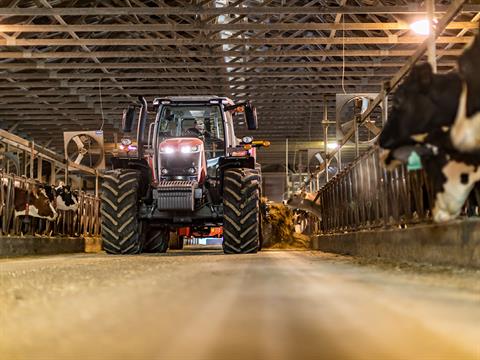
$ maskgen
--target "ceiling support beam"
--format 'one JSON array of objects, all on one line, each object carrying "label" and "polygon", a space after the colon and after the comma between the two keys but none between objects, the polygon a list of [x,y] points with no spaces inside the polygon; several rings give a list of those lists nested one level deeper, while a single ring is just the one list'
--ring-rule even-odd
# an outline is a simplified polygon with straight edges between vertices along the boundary
[{"label": "ceiling support beam", "polygon": [[[255,73],[254,72],[232,72],[228,74],[215,74],[203,72],[144,72],[112,73],[107,74],[101,73],[76,73],[72,72],[68,73],[49,72],[19,73],[0,74],[0,79],[32,80],[36,79],[47,80],[52,79],[73,80],[82,79],[86,80],[111,79],[166,79],[170,80],[179,79],[197,79],[201,78],[208,79],[237,78],[249,78],[253,79],[266,78],[307,78],[312,79],[336,77],[342,76],[342,71],[332,71],[317,73],[293,71],[285,72]],[[388,69],[383,71],[345,71],[345,77],[379,77],[390,76],[395,73]]]},{"label": "ceiling support beam", "polygon": [[[80,39],[24,39],[0,40],[0,46],[8,47],[27,46],[123,46],[181,46],[218,45],[239,45],[243,46],[260,45],[363,45],[421,44],[426,38],[421,36],[393,36],[367,37],[340,37],[324,38],[320,37],[310,38],[277,37],[273,38],[232,38],[205,40],[189,39],[122,39],[118,38]],[[46,51],[38,52],[29,51],[17,52],[4,52],[0,52],[1,58],[51,58],[74,57],[76,53],[78,57],[123,57],[126,51],[92,51],[93,55],[87,56],[88,52],[51,52]],[[465,44],[471,42],[473,36],[442,36],[435,42],[447,44]],[[156,51],[142,51],[135,57],[153,57]],[[174,57],[178,57],[178,54],[191,53],[191,51],[183,50],[169,53]],[[217,51],[217,53],[237,54],[241,55],[242,51]],[[156,57],[164,57],[167,52],[161,51]]]},{"label": "ceiling support beam", "polygon": [[[63,69],[100,69],[104,68],[111,69],[196,69],[229,68],[307,68],[343,68],[342,61],[333,61],[329,62],[315,61],[302,62],[298,61],[286,62],[264,62],[236,62],[232,63],[198,62],[178,62],[165,64],[156,62],[148,63],[150,62],[104,62],[100,64],[75,62],[65,63],[21,63],[17,62],[7,63],[0,63],[0,69],[14,69],[18,70],[23,69],[54,69],[58,70]],[[351,61],[345,62],[345,67],[352,68],[364,68],[399,67],[403,66],[405,62],[399,61],[373,61]],[[449,60],[438,64],[438,66],[447,66],[451,67],[456,66],[456,61]],[[409,54],[413,53],[410,50]]]},{"label": "ceiling support beam", "polygon": [[[406,30],[410,29],[409,24],[405,22],[377,23],[376,22],[370,23],[365,22],[331,23],[312,22],[306,23],[266,23],[242,22],[238,23],[207,24],[203,23],[185,24],[122,24],[54,25],[0,25],[0,32],[29,32],[33,33],[52,32],[130,32],[134,31],[141,32],[194,32],[217,31],[285,31],[308,30],[328,31],[337,30],[360,30],[364,31],[369,30]],[[470,22],[452,22],[445,29],[476,29],[475,24]],[[5,45],[10,41],[14,43],[15,39],[8,40],[1,39],[0,45]],[[113,11],[116,8],[108,8]]]},{"label": "ceiling support beam", "polygon": [[[191,81],[164,81],[160,82],[156,81],[105,82],[102,82],[102,89],[122,86],[123,90],[134,87],[148,88],[150,87],[175,88],[188,87],[213,89],[218,88],[224,88],[225,85],[216,83],[211,81],[205,81],[193,80]],[[274,81],[272,82],[266,81],[259,83],[256,81],[231,81],[226,85],[231,92],[236,87],[273,88],[277,87],[306,86],[325,86],[342,85],[341,79],[328,80],[322,79],[311,79],[310,81],[306,80],[300,81],[291,80],[285,81]],[[54,82],[46,81],[26,82],[19,81],[11,83],[0,83],[0,88],[16,88],[20,87],[31,88],[73,88],[77,89],[82,88],[98,88],[98,82],[68,82],[68,81]],[[342,83],[346,85],[380,85],[383,83],[379,80],[373,80],[364,79],[360,80],[346,80]]]},{"label": "ceiling support beam", "polygon": [[[89,7],[39,8],[0,8],[0,15],[9,16],[99,16],[145,15],[148,16],[171,15],[224,15],[228,14],[247,15],[272,15],[313,14],[319,15],[326,14],[335,14],[339,13],[348,14],[425,14],[426,10],[425,7],[414,5],[390,6],[346,6],[334,7],[313,5],[304,7],[294,6],[279,6],[219,7],[184,6],[180,7],[163,6],[153,7]],[[468,4],[461,10],[464,12],[476,12],[480,11],[480,4]],[[448,11],[448,6],[436,6],[436,14],[444,13]]]}]

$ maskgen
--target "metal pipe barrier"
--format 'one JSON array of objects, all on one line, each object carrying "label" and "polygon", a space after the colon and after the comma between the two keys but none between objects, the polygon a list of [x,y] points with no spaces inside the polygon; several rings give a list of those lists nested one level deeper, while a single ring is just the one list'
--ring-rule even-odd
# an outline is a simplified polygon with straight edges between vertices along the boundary
[{"label": "metal pipe barrier", "polygon": [[[404,77],[408,74],[411,69],[421,58],[427,50],[430,45],[436,40],[460,11],[467,0],[453,0],[449,6],[447,11],[435,26],[435,33],[426,38],[418,47],[415,52],[393,77],[382,86],[382,90],[379,94],[369,105],[365,112],[362,113],[358,123],[360,125],[366,122],[377,106],[381,104],[396,87]],[[339,146],[326,154],[326,159],[305,183],[302,188],[305,189],[309,182],[322,171],[323,171],[328,163],[336,154],[341,152],[342,149],[356,133],[356,127],[354,126],[347,132],[343,138],[338,141]],[[387,112],[387,106],[383,107]]]},{"label": "metal pipe barrier", "polygon": [[[409,172],[404,165],[390,172],[381,166],[379,156],[379,147],[373,147],[363,154],[339,173],[320,189],[319,194],[320,209],[322,217],[321,222],[321,233],[337,233],[389,227],[403,227],[413,224],[431,221],[431,208],[434,202],[433,193],[433,186],[427,175],[423,170]],[[463,215],[475,215],[467,203]]]},{"label": "metal pipe barrier", "polygon": [[33,179],[25,177],[21,177],[11,174],[6,174],[0,173],[0,235],[22,235],[27,234],[34,235],[38,234],[52,236],[66,235],[71,236],[98,236],[100,233],[100,198],[91,195],[81,191],[78,195],[78,209],[75,211],[63,211],[57,210],[58,216],[55,221],[50,221],[43,219],[26,216],[24,217],[15,217],[15,188],[29,190],[36,186],[41,185],[41,183]]}]

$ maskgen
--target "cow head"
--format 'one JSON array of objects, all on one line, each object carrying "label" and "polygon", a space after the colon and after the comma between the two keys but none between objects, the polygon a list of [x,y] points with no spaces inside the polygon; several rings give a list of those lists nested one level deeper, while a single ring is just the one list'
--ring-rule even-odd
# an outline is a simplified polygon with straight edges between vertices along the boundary
[{"label": "cow head", "polygon": [[295,193],[291,195],[291,197],[287,200],[286,205],[291,208],[304,210],[309,212],[320,218],[321,218],[320,206],[315,203],[316,193],[308,193],[303,190]]},{"label": "cow head", "polygon": [[394,157],[388,153],[400,147],[426,143],[439,137],[445,138],[444,134],[454,122],[461,92],[461,81],[458,74],[435,75],[429,63],[416,65],[394,94],[393,105],[387,122],[379,138],[379,146],[387,151],[383,155],[383,164],[392,167]]},{"label": "cow head", "polygon": [[409,159],[413,152],[423,161],[428,161],[434,156],[438,155],[438,146],[427,143],[422,144],[407,145],[396,148],[392,150],[383,150],[380,154],[380,159],[383,164],[388,170],[392,170],[398,166],[402,164],[409,164]]},{"label": "cow head", "polygon": [[76,194],[72,191],[69,185],[65,185],[61,183],[55,189],[57,209],[67,211],[76,211],[78,208],[78,198]]},{"label": "cow head", "polygon": [[415,138],[428,131],[431,126],[435,112],[435,106],[430,96],[429,90],[431,86],[434,75],[430,64],[422,64],[413,68],[410,74],[395,92],[391,111],[389,115],[389,119],[379,137],[379,144],[382,148],[390,150],[403,145],[410,145],[416,142]]},{"label": "cow head", "polygon": [[56,219],[57,213],[54,208],[51,201],[48,196],[44,186],[37,185],[30,189],[27,190],[15,188],[15,216],[27,215],[29,216],[46,219],[52,221]]},{"label": "cow head", "polygon": [[293,193],[287,201],[286,199],[285,205],[286,205],[292,208],[300,208],[297,206],[299,206],[304,203],[305,197],[305,191],[298,191],[294,193]]},{"label": "cow head", "polygon": [[47,196],[52,203],[54,203],[55,197],[56,196],[55,189],[53,186],[49,185],[42,185],[42,186],[45,190],[45,192]]}]

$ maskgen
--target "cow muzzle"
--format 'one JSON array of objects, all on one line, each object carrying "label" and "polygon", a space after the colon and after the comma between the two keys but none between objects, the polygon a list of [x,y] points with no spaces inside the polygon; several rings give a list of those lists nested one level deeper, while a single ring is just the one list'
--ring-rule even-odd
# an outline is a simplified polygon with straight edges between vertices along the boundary
[{"label": "cow muzzle", "polygon": [[402,161],[395,159],[393,155],[393,151],[388,149],[381,149],[379,159],[380,157],[380,162],[383,167],[389,171],[392,171],[398,167],[402,164]]}]

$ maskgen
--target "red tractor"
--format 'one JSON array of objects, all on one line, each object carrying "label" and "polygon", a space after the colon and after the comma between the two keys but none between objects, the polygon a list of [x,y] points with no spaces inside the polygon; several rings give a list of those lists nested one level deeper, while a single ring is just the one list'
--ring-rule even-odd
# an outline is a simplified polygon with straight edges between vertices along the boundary
[{"label": "red tractor", "polygon": [[[109,254],[133,254],[143,252],[164,252],[168,250],[171,233],[179,237],[177,229],[188,227],[191,233],[204,232],[210,228],[223,227],[223,248],[225,253],[256,253],[261,247],[261,221],[260,205],[262,177],[259,165],[255,158],[255,147],[268,146],[268,142],[254,141],[250,136],[239,140],[234,136],[233,115],[242,112],[249,131],[258,128],[255,108],[248,102],[236,104],[226,97],[206,97],[173,97],[154,100],[155,120],[147,124],[148,119],[147,102],[143,97],[139,97],[140,105],[133,105],[124,111],[122,125],[124,133],[131,133],[139,109],[136,137],[136,155],[112,158],[113,170],[106,171],[102,187],[102,200],[101,215],[103,248]],[[183,247],[178,240],[172,239],[174,249]],[[124,146],[129,146],[132,142],[127,137],[121,141]],[[147,126],[149,133],[145,136]]]}]

